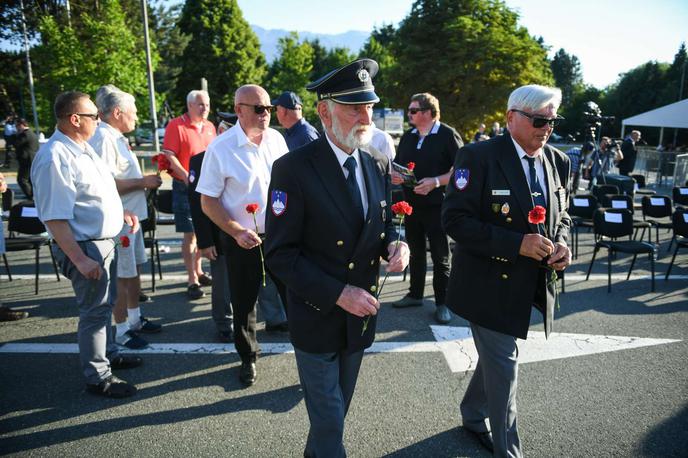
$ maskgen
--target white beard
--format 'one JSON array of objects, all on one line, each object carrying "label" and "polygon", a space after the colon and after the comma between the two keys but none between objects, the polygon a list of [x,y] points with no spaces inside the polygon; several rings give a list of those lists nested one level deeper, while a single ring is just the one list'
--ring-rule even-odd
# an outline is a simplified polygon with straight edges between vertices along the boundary
[{"label": "white beard", "polygon": [[[342,145],[353,150],[369,144],[372,140],[373,132],[371,127],[360,124],[354,125],[347,135],[343,132],[340,124],[337,118],[333,115],[332,120],[332,131],[335,138]],[[364,132],[358,132],[358,130],[363,127],[368,127]]]}]

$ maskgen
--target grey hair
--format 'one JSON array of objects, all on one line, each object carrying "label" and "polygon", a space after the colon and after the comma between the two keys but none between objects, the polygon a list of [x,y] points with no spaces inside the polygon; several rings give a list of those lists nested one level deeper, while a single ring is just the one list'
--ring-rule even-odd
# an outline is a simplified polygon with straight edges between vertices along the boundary
[{"label": "grey hair", "polygon": [[522,110],[530,112],[534,112],[550,106],[556,110],[558,109],[561,103],[562,95],[560,89],[555,87],[549,87],[538,85],[526,85],[518,88],[513,91],[509,97],[507,110]]},{"label": "grey hair", "polygon": [[98,109],[102,114],[104,111],[102,108],[104,98],[109,94],[116,91],[122,91],[112,84],[102,85],[97,91],[96,94],[95,103]]},{"label": "grey hair", "polygon": [[186,100],[187,105],[188,104],[194,102],[199,96],[203,96],[209,100],[209,94],[207,91],[203,90],[193,90],[188,93]]},{"label": "grey hair", "polygon": [[110,118],[114,110],[118,108],[123,111],[127,111],[129,109],[135,108],[135,98],[131,94],[118,90],[106,94],[102,99],[99,110],[106,121]]}]

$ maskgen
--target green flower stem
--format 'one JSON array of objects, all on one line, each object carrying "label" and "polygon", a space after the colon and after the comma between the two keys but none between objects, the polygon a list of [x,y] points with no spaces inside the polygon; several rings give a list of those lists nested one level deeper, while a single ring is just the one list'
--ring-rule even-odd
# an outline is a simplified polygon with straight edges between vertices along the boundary
[{"label": "green flower stem", "polygon": [[[266,288],[266,273],[265,266],[264,257],[262,249],[262,240],[260,245],[259,243],[259,251],[261,260],[262,278],[262,286]],[[258,228],[255,213],[252,213],[256,229],[256,233],[258,233]]]},{"label": "green flower stem", "polygon": [[[401,234],[401,226],[403,223],[405,215],[402,215],[399,224],[398,237],[396,242],[395,249],[391,257],[393,258],[398,252]],[[378,299],[389,275],[389,271],[387,271],[380,286],[377,291],[376,299]],[[370,318],[370,314],[364,319],[362,331],[361,337],[366,333]]]}]

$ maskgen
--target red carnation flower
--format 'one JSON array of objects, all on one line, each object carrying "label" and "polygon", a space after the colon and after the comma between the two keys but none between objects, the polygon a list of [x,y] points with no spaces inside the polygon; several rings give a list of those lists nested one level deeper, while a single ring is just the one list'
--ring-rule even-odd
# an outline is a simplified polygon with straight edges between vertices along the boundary
[{"label": "red carnation flower", "polygon": [[398,216],[406,216],[411,215],[413,210],[412,206],[405,201],[401,201],[391,205],[391,209],[394,214]]},{"label": "red carnation flower", "polygon": [[251,203],[246,206],[246,209],[247,213],[254,214],[258,211],[259,207],[259,205],[255,203]]},{"label": "red carnation flower", "polygon": [[126,248],[130,246],[130,239],[125,235],[124,235],[120,237],[120,243],[122,247]]},{"label": "red carnation flower", "polygon": [[528,219],[529,223],[534,224],[542,224],[545,222],[546,214],[546,209],[540,205],[536,205],[528,214]]},{"label": "red carnation flower", "polygon": [[157,164],[158,174],[162,171],[170,172],[171,164],[169,160],[165,154],[159,153],[151,158],[152,164]]},{"label": "red carnation flower", "polygon": [[408,162],[407,165],[407,167],[409,171],[413,171],[415,168],[415,163],[413,162]]}]

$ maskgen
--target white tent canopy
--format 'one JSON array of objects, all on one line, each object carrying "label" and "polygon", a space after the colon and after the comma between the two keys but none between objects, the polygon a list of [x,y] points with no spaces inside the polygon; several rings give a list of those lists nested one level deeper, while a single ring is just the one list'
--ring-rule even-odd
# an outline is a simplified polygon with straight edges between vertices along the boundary
[{"label": "white tent canopy", "polygon": [[681,128],[688,129],[688,98],[644,113],[642,113],[622,120],[622,130],[621,135],[623,138],[626,125],[633,126],[637,126],[660,127],[660,145],[662,141],[664,128]]}]

